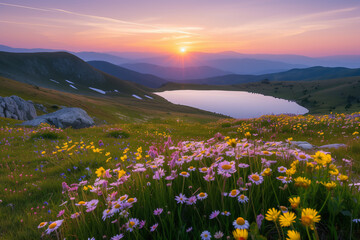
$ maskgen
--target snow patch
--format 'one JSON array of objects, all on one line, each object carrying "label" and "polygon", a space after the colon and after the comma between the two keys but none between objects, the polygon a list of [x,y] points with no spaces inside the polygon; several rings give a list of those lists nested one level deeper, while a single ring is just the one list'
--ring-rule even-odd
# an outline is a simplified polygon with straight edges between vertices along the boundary
[{"label": "snow patch", "polygon": [[106,92],[100,89],[89,87],[89,89],[90,89],[97,92],[102,94],[106,94]]},{"label": "snow patch", "polygon": [[144,96],[148,98],[150,99],[153,99],[153,97],[146,95]]},{"label": "snow patch", "polygon": [[116,90],[113,91],[118,93],[118,90],[114,89]]},{"label": "snow patch", "polygon": [[137,95],[133,94],[132,96],[138,99],[142,100],[142,98]]},{"label": "snow patch", "polygon": [[55,83],[59,84],[59,82],[53,79],[48,79],[51,81]]},{"label": "snow patch", "polygon": [[74,86],[70,84],[69,86],[73,88],[74,89],[79,89]]},{"label": "snow patch", "polygon": [[64,80],[67,82],[71,84],[76,84],[73,82],[68,80]]}]

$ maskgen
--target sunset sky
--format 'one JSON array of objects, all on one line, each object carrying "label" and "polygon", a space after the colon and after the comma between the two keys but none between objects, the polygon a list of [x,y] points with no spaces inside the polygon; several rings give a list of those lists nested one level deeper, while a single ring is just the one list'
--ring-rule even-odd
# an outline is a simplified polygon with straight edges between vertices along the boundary
[{"label": "sunset sky", "polygon": [[299,54],[311,56],[321,56],[345,54],[360,54],[360,1],[356,0],[246,0],[183,0],[179,1],[167,0],[63,0],[59,1],[41,0],[0,0],[0,44],[13,47],[30,48],[43,48],[64,49],[72,51],[135,51],[166,52],[175,53],[181,50],[209,52],[234,51],[245,53],[280,53]]}]

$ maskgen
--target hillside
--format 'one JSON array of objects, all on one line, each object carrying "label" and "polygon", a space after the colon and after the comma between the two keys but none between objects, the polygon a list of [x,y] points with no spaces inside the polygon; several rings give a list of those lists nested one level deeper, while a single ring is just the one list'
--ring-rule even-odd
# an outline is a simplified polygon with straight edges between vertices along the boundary
[{"label": "hillside", "polygon": [[0,96],[4,97],[8,96],[15,95],[27,100],[31,100],[35,103],[43,104],[50,111],[58,110],[60,106],[75,107],[79,107],[87,111],[90,116],[95,117],[96,123],[116,123],[133,122],[156,121],[162,119],[177,119],[188,120],[200,122],[216,121],[223,116],[205,111],[185,106],[177,105],[173,104],[155,94],[153,99],[144,98],[144,99],[131,98],[117,95],[107,95],[87,96],[59,91],[35,86],[5,78],[0,77]]},{"label": "hillside", "polygon": [[92,66],[104,72],[121,79],[132,82],[140,84],[148,87],[155,88],[159,87],[168,81],[150,74],[144,74],[124,68],[120,66],[112,64],[108,62],[102,61],[89,61],[88,63]]},{"label": "hillside", "polygon": [[151,95],[145,87],[128,82],[107,74],[96,69],[77,57],[69,53],[64,52],[46,53],[16,53],[0,52],[0,76],[12,79],[18,81],[34,85],[68,92],[84,94],[93,94],[97,95],[102,94],[106,91],[130,97],[133,93],[139,96]]},{"label": "hillside", "polygon": [[121,66],[138,72],[155,75],[168,80],[183,80],[187,79],[206,78],[225,75],[230,74],[230,72],[221,70],[213,67],[204,66],[192,67],[186,67],[182,68],[178,67],[172,67],[168,66],[168,67],[147,63],[128,63]]},{"label": "hillside", "polygon": [[286,71],[277,73],[257,75],[246,75],[232,74],[223,76],[201,79],[197,79],[181,81],[180,83],[189,84],[189,83],[194,84],[222,85],[226,85],[239,84],[253,82],[262,81],[266,79],[270,81],[305,81],[324,80],[341,78],[346,77],[360,76],[360,68],[354,69],[345,68],[339,67],[333,68],[325,67],[317,67],[313,67],[301,69],[293,69]]}]

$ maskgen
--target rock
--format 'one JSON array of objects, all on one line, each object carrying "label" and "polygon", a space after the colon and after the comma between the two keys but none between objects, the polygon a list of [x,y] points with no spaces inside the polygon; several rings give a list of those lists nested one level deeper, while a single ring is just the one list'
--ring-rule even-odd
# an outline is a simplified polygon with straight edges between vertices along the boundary
[{"label": "rock", "polygon": [[35,108],[33,103],[31,102],[26,101],[23,99],[17,96],[12,96],[10,97],[0,97],[0,117],[13,118],[13,119],[22,120],[29,120],[33,119],[37,116]]},{"label": "rock", "polygon": [[37,126],[42,123],[46,123],[54,126],[60,128],[64,128],[71,127],[75,129],[84,128],[89,127],[94,125],[94,121],[83,109],[79,108],[64,108],[49,114],[39,116],[33,120],[27,121],[22,123],[22,125],[31,126]]},{"label": "rock", "polygon": [[328,149],[332,149],[330,148],[336,149],[348,146],[345,144],[327,144],[329,145],[325,145],[318,147],[321,149],[326,149],[324,148]]},{"label": "rock", "polygon": [[41,104],[34,104],[35,108],[45,113],[48,113],[47,110],[48,109]]},{"label": "rock", "polygon": [[292,146],[296,146],[305,150],[310,150],[314,148],[315,147],[311,144],[305,141],[292,141],[291,144]]}]

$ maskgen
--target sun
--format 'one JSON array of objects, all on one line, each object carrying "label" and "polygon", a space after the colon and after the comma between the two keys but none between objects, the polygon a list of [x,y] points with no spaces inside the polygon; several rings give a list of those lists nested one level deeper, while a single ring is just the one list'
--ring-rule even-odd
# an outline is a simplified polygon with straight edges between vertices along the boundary
[{"label": "sun", "polygon": [[186,48],[185,47],[181,47],[180,50],[181,53],[185,53],[186,52]]}]

